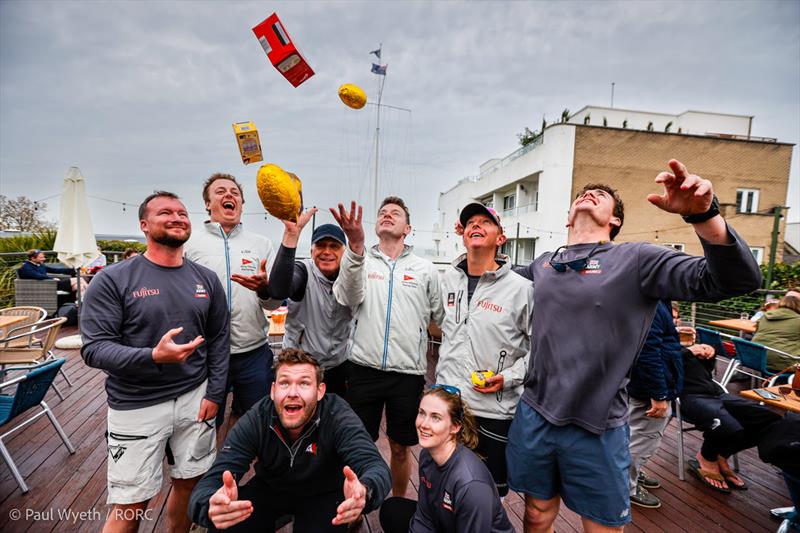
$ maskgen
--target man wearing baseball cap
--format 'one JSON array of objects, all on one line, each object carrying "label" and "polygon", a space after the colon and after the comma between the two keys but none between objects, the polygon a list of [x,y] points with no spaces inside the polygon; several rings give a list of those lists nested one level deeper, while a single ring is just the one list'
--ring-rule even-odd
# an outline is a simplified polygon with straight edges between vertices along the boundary
[{"label": "man wearing baseball cap", "polygon": [[283,221],[286,227],[281,245],[270,275],[270,288],[276,299],[289,299],[284,348],[297,348],[313,356],[324,370],[324,382],[329,392],[345,397],[347,345],[353,322],[352,308],[337,303],[331,288],[339,273],[340,265],[346,244],[345,234],[337,225],[325,224],[316,228],[312,235],[311,258],[295,261],[296,247],[304,225]]},{"label": "man wearing baseball cap", "polygon": [[[533,302],[533,287],[530,281],[513,272],[510,258],[498,251],[506,239],[500,219],[496,212],[480,203],[470,203],[461,211],[459,221],[464,230],[462,237],[466,252],[453,261],[442,277],[441,290],[445,314],[441,327],[443,335],[436,372],[436,382],[456,386],[476,416],[479,440],[476,450],[483,458],[494,479],[501,497],[508,493],[505,453],[508,431],[522,392],[530,343],[530,319]],[[490,370],[493,375],[472,382],[472,372]]]}]

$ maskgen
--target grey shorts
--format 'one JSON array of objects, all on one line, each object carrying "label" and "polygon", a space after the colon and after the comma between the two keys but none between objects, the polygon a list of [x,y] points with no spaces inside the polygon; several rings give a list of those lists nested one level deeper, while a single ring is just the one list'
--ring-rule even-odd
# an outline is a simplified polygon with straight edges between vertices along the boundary
[{"label": "grey shorts", "polygon": [[196,421],[206,389],[206,381],[198,387],[176,398],[156,405],[134,410],[120,410],[108,409],[108,504],[128,504],[142,502],[154,497],[160,491],[163,480],[162,466],[165,455],[169,455],[169,474],[172,478],[187,479],[202,475],[211,467],[216,456],[216,433],[213,420],[202,422]]}]

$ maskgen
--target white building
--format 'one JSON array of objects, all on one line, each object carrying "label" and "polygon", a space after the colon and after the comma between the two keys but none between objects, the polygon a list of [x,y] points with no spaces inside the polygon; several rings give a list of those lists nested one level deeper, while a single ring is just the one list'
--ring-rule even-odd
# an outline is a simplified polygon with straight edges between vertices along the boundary
[{"label": "white building", "polygon": [[[549,125],[533,142],[502,158],[489,160],[479,166],[479,175],[462,179],[450,189],[440,194],[438,204],[439,214],[433,237],[436,254],[451,258],[464,251],[460,237],[454,234],[454,224],[462,207],[473,200],[494,208],[500,214],[508,240],[503,250],[518,264],[525,264],[541,252],[554,249],[566,243],[566,216],[575,191],[586,182],[585,176],[600,174],[595,166],[588,173],[586,162],[589,153],[593,151],[608,159],[603,163],[612,175],[623,174],[625,169],[637,164],[622,162],[597,140],[614,138],[627,152],[641,145],[647,156],[652,155],[654,145],[662,149],[655,152],[672,150],[674,146],[690,146],[692,154],[708,148],[696,148],[690,141],[696,138],[725,140],[728,144],[722,150],[736,149],[729,143],[736,141],[775,143],[775,139],[752,138],[750,134],[753,117],[748,116],[688,111],[675,115],[600,107],[587,106],[569,117],[568,121]],[[649,176],[654,177],[657,172],[649,173],[652,157],[642,157]],[[584,132],[580,137],[582,144],[576,149],[576,131]],[[624,189],[630,183],[632,188],[634,179],[628,177]],[[637,176],[642,174],[642,168],[636,168]],[[630,220],[626,215],[626,230]],[[646,237],[633,240],[651,240]],[[621,184],[612,184],[619,189]]]}]

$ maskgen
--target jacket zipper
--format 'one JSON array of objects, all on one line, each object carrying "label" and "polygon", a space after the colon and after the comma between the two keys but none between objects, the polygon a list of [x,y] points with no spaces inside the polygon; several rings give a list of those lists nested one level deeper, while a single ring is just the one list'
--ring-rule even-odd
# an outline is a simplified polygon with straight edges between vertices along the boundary
[{"label": "jacket zipper", "polygon": [[229,247],[228,238],[224,231],[220,225],[220,233],[222,237],[224,242],[224,246],[226,269],[227,294],[228,306],[229,314],[232,313],[232,289],[230,261]]},{"label": "jacket zipper", "polygon": [[290,457],[290,468],[293,467],[293,463],[297,452],[302,441],[304,439],[319,425],[320,420],[318,417],[313,424],[307,430],[304,434],[299,437],[292,447],[288,445],[281,434],[277,431],[273,425],[270,425],[270,429],[277,435],[280,440],[284,445],[289,453]]},{"label": "jacket zipper", "polygon": [[391,266],[389,278],[389,287],[385,329],[384,347],[382,361],[382,370],[386,370],[388,350],[388,346],[390,327],[392,302],[393,292],[394,272],[397,262],[396,260]]}]

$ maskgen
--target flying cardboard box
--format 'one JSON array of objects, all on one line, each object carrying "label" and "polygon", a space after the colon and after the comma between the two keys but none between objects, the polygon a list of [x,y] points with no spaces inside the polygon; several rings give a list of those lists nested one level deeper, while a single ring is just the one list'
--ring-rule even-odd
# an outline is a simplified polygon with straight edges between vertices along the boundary
[{"label": "flying cardboard box", "polygon": [[235,133],[243,163],[248,164],[255,162],[263,161],[262,153],[257,129],[252,121],[233,123],[233,128]]}]

